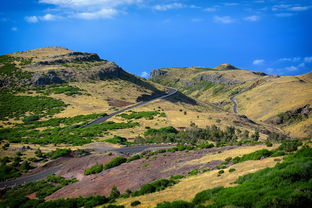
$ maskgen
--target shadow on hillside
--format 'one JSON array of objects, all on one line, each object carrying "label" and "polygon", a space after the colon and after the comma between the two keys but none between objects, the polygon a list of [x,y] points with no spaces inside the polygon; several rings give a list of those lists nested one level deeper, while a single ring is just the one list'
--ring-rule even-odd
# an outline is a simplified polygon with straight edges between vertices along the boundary
[{"label": "shadow on hillside", "polygon": [[178,92],[173,95],[163,99],[173,103],[177,103],[179,102],[188,104],[193,105],[197,105],[198,103],[193,99],[178,91]]}]

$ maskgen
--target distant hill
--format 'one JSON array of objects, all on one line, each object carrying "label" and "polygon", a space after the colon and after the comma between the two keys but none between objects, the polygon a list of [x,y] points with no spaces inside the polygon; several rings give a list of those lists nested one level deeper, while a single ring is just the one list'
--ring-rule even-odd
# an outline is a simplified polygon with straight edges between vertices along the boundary
[{"label": "distant hill", "polygon": [[[285,132],[298,137],[312,136],[312,131],[310,130],[312,126],[311,113],[310,105],[312,105],[312,84],[311,73],[298,76],[287,76],[283,77],[275,75],[268,75],[262,72],[239,69],[229,64],[222,64],[214,68],[191,67],[177,68],[170,68],[156,69],[151,72],[150,80],[165,85],[175,87],[188,96],[198,101],[212,103],[232,113],[234,104],[229,98],[236,99],[238,104],[237,109],[238,113],[258,122],[263,122],[275,125],[285,130]],[[280,122],[274,122],[277,118],[287,114],[291,111],[305,107],[307,106],[304,114],[287,116]]]}]

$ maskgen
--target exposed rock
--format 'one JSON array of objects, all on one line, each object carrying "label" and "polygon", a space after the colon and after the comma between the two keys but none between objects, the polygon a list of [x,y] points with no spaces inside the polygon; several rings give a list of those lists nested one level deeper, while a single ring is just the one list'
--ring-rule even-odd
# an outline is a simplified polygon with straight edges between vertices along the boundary
[{"label": "exposed rock", "polygon": [[43,85],[56,84],[60,84],[64,82],[60,77],[58,77],[57,73],[51,70],[44,74],[40,75],[36,74],[33,78],[33,84],[36,85]]},{"label": "exposed rock", "polygon": [[101,61],[101,60],[97,54],[93,53],[72,52],[71,52],[70,53],[62,55],[55,56],[49,57],[50,60],[45,61],[41,61],[37,62],[37,64],[42,65],[51,65],[68,63],[73,62],[93,61]]},{"label": "exposed rock", "polygon": [[166,76],[168,72],[166,71],[164,71],[160,69],[156,69],[154,70],[150,73],[150,77],[151,79],[161,77],[165,77]]},{"label": "exposed rock", "polygon": [[197,82],[204,81],[210,82],[216,84],[221,84],[232,85],[244,83],[243,81],[231,80],[227,80],[229,79],[224,78],[222,74],[214,73],[212,73],[207,74],[203,74],[196,77],[195,79]]},{"label": "exposed rock", "polygon": [[187,87],[190,87],[195,85],[195,83],[185,80],[180,80],[181,84]]},{"label": "exposed rock", "polygon": [[261,76],[267,76],[267,74],[262,72],[254,72],[254,71],[251,73]]}]

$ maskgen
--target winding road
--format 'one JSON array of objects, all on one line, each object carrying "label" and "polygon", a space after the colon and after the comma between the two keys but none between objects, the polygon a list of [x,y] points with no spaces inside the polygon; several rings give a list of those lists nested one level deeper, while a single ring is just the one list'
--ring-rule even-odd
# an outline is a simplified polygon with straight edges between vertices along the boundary
[{"label": "winding road", "polygon": [[238,114],[236,113],[238,113],[237,108],[238,105],[236,99],[235,101],[235,96],[231,96],[233,97],[230,97],[231,102],[234,104],[233,109],[234,113]]},{"label": "winding road", "polygon": [[[60,164],[60,165],[50,168],[35,174],[18,178],[14,180],[3,182],[0,183],[0,188],[5,188],[7,187],[20,185],[31,182],[43,179],[48,176],[52,174],[54,174],[62,168],[65,164]],[[99,124],[116,115],[126,111],[146,104],[158,99],[162,99],[173,95],[177,92],[177,90],[173,88],[167,87],[168,92],[167,94],[153,99],[148,101],[142,102],[126,108],[113,113],[109,115],[104,116],[97,119],[78,128],[83,128],[94,125]],[[114,151],[121,154],[132,154],[141,152],[147,149],[152,148],[168,147],[171,145],[142,145],[138,146],[131,146],[127,147],[117,148],[108,149],[107,151]]]}]

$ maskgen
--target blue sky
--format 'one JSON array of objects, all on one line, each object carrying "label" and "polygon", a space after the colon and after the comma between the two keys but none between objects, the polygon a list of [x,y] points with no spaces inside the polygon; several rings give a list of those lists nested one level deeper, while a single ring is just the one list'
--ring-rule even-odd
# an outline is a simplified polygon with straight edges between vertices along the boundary
[{"label": "blue sky", "polygon": [[127,71],[138,75],[145,76],[154,68],[195,66],[212,67],[224,63],[230,63],[240,68],[261,71],[269,74],[292,75],[302,74],[312,71],[312,0],[249,0],[244,1],[202,0],[1,0],[0,17],[0,54],[4,54],[48,46],[62,46],[73,50],[98,53],[104,59],[116,62]]}]

